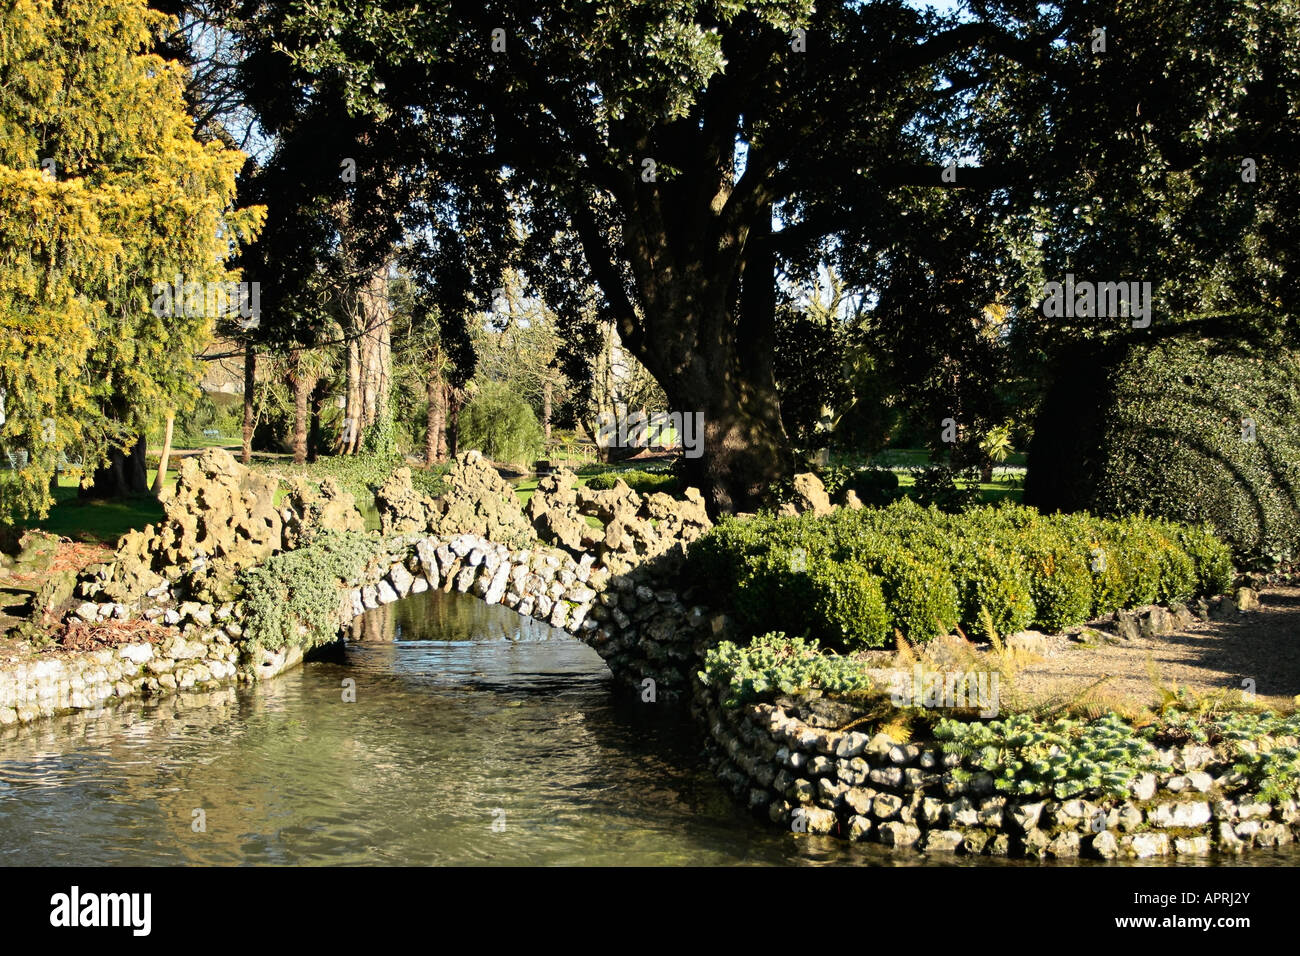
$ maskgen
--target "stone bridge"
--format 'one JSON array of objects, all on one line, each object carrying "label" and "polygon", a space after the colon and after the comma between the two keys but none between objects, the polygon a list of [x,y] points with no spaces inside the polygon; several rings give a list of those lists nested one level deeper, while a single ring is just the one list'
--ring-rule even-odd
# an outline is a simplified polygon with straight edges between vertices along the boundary
[{"label": "stone bridge", "polygon": [[[372,550],[356,580],[338,580],[337,632],[341,638],[364,611],[433,588],[464,593],[567,630],[600,653],[620,684],[640,692],[652,680],[657,698],[685,698],[703,648],[724,634],[727,620],[704,606],[704,591],[683,581],[685,546],[710,526],[701,498],[691,488],[685,501],[662,494],[642,496],[621,483],[603,492],[574,487],[572,474],[545,478],[524,510],[510,487],[476,451],[456,460],[447,494],[435,500],[413,490],[409,471],[400,468],[375,494],[383,530],[365,545]],[[363,534],[364,524],[352,498],[328,478],[318,488],[296,480],[278,507],[274,502],[279,480],[240,466],[227,452],[214,448],[183,462],[176,492],[164,501],[165,521],[125,535],[110,561],[84,571],[65,613],[65,625],[91,635],[110,632],[108,641],[93,637],[87,650],[0,665],[0,726],[28,722],[41,716],[96,708],[113,699],[212,689],[237,680],[264,680],[302,662],[305,648],[322,642],[322,635],[269,648],[248,640],[250,613],[240,595],[239,574],[282,554],[309,549],[317,535],[328,529]]]}]

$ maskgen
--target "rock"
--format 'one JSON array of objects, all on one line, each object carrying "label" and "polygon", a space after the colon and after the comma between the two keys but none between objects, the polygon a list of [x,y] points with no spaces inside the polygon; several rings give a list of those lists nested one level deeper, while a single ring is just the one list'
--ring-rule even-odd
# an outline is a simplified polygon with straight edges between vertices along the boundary
[{"label": "rock", "polygon": [[1163,636],[1172,632],[1174,628],[1174,620],[1164,608],[1157,606],[1153,606],[1142,614],[1139,619],[1139,632],[1143,638],[1151,638]]},{"label": "rock", "polygon": [[1258,592],[1249,587],[1239,587],[1235,593],[1235,602],[1238,609],[1242,612],[1249,612],[1258,611],[1260,607]]},{"label": "rock", "polygon": [[325,477],[317,488],[304,478],[291,479],[281,507],[285,510],[283,532],[284,549],[288,550],[308,546],[320,531],[328,529],[355,532],[365,531],[364,519],[356,507],[354,496],[344,491],[332,477]]},{"label": "rock", "polygon": [[1147,832],[1124,837],[1121,842],[1121,846],[1127,845],[1128,850],[1135,856],[1139,858],[1146,858],[1167,855],[1169,851],[1169,840],[1167,835],[1163,833],[1153,833]]},{"label": "rock", "polygon": [[449,491],[437,501],[430,519],[430,529],[440,534],[471,534],[511,548],[529,547],[538,538],[532,526],[524,514],[514,490],[478,450],[470,450],[459,455],[445,478]]},{"label": "rock", "polygon": [[414,577],[403,564],[398,563],[392,566],[389,572],[388,579],[393,589],[399,597],[404,597],[409,594],[414,583]]},{"label": "rock", "polygon": [[826,515],[834,511],[834,507],[831,503],[823,482],[814,474],[810,472],[796,475],[793,480],[794,507],[798,513],[811,512],[815,515]]},{"label": "rock", "polygon": [[1021,833],[1027,833],[1036,827],[1043,811],[1044,803],[1017,804],[1009,809],[1012,822]]},{"label": "rock", "polygon": [[881,844],[900,849],[915,847],[921,836],[920,830],[914,826],[895,821],[882,824],[878,829]]},{"label": "rock", "polygon": [[1156,776],[1151,773],[1145,773],[1140,775],[1132,782],[1131,791],[1136,800],[1145,801],[1152,799],[1156,793],[1158,784]]},{"label": "rock", "polygon": [[1204,835],[1178,837],[1174,838],[1174,852],[1179,855],[1207,855],[1211,849],[1211,842],[1209,837]]},{"label": "rock", "polygon": [[965,836],[960,832],[953,830],[929,830],[921,842],[920,848],[926,852],[952,853],[956,851],[962,844]]},{"label": "rock", "polygon": [[438,510],[433,499],[416,491],[413,486],[411,469],[407,466],[394,470],[375,492],[375,504],[379,513],[382,535],[387,536],[412,533],[427,533],[430,529],[432,519]]},{"label": "rock", "polygon": [[873,825],[871,821],[865,817],[855,814],[849,818],[849,840],[856,842],[865,840],[870,834]]},{"label": "rock", "polygon": [[811,834],[829,834],[834,830],[837,822],[835,814],[831,811],[815,807],[795,807],[790,816],[792,830],[796,832],[805,832]]},{"label": "rock", "polygon": [[1114,834],[1108,830],[1104,830],[1093,835],[1088,843],[1092,855],[1104,859],[1115,859],[1119,854],[1119,844]]},{"label": "rock", "polygon": [[903,800],[898,796],[891,794],[878,794],[872,802],[870,816],[880,820],[888,820],[896,816],[903,806]]},{"label": "rock", "polygon": [[1169,803],[1160,804],[1148,813],[1148,820],[1155,826],[1163,828],[1196,828],[1210,822],[1212,816],[1209,802]]},{"label": "rock", "polygon": [[[185,591],[206,602],[222,602],[234,597],[236,576],[244,569],[260,563],[283,548],[283,519],[273,503],[278,480],[243,467],[226,451],[214,448],[181,460],[176,490],[163,498],[165,518],[155,531],[153,524],[122,536],[102,582],[102,593],[115,601],[130,605],[164,584],[164,570],[173,582],[183,582]],[[83,582],[97,581],[98,572],[87,568]]]},{"label": "rock", "polygon": [[1073,831],[1063,831],[1053,838],[1046,848],[1046,853],[1050,856],[1058,858],[1070,858],[1079,856],[1080,844],[1080,838],[1078,833]]}]

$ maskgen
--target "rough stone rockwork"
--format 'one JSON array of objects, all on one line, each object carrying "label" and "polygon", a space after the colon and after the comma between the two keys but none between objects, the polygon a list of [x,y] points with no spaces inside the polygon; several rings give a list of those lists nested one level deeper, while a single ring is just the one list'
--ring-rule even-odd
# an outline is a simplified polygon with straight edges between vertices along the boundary
[{"label": "rough stone rockwork", "polygon": [[131,605],[167,590],[206,602],[228,602],[235,594],[234,581],[239,572],[286,548],[286,526],[293,547],[310,538],[316,527],[364,527],[351,497],[326,480],[318,494],[295,485],[281,510],[274,503],[279,480],[244,467],[223,449],[210,449],[181,461],[176,491],[163,499],[165,518],[156,529],[151,525],[123,536],[110,562],[86,569],[78,589],[78,595]]},{"label": "rough stone rockwork", "polygon": [[[844,703],[813,697],[727,708],[716,694],[697,682],[692,708],[708,727],[714,772],[752,810],[789,829],[937,854],[961,853],[1066,858],[1084,855],[1107,859],[1205,855],[1212,850],[1238,852],[1251,846],[1270,847],[1289,843],[1300,834],[1300,807],[1294,799],[1269,803],[1247,788],[1226,751],[1192,743],[1159,752],[1170,773],[1139,775],[1124,799],[1092,793],[1068,800],[1011,796],[996,791],[993,778],[932,742],[901,743],[885,735],[836,730],[851,721],[855,712]],[[1271,746],[1295,747],[1295,740],[1278,739]]]}]

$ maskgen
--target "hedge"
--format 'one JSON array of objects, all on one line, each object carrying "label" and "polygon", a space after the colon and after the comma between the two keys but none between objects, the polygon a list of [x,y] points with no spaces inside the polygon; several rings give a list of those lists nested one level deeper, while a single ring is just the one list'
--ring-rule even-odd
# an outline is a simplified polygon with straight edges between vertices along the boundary
[{"label": "hedge", "polygon": [[697,579],[715,583],[742,625],[752,633],[775,631],[803,635],[844,651],[886,646],[896,628],[912,641],[925,641],[961,626],[969,635],[984,636],[989,622],[999,634],[1032,628],[1053,632],[1118,609],[1152,603],[1182,601],[1228,589],[1233,572],[1229,549],[1207,529],[1146,518],[1102,519],[1083,514],[1045,516],[1031,508],[1005,502],[950,514],[903,499],[883,509],[839,510],[827,516],[728,518],[690,546],[690,567]]},{"label": "hedge", "polygon": [[1086,375],[1062,374],[1044,400],[1030,450],[1024,502],[1044,510],[1081,511],[1113,516],[1143,514],[1211,525],[1231,548],[1239,565],[1263,569],[1300,559],[1300,355],[1251,327],[1247,317],[1236,316],[1175,327],[1167,338],[1104,346],[1094,354],[1073,356],[1072,367],[1090,369]]}]

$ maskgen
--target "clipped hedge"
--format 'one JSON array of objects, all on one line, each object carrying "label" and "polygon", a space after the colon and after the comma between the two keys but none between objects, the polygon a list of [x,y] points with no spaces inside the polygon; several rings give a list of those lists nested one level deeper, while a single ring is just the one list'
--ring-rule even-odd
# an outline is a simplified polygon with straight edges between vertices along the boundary
[{"label": "clipped hedge", "polygon": [[1239,565],[1263,568],[1300,559],[1300,354],[1271,339],[1247,316],[1230,316],[1178,326],[1164,340],[1146,338],[1099,347],[1095,353],[1071,356],[1071,369],[1089,368],[1087,375],[1062,373],[1045,399],[1036,424],[1023,502],[1047,511],[1085,511],[1112,516],[1143,514],[1211,525],[1233,551]]},{"label": "clipped hedge", "polygon": [[1229,549],[1208,530],[1148,518],[1100,519],[1082,514],[1048,516],[1008,502],[950,514],[903,499],[883,509],[838,510],[830,515],[726,519],[690,546],[690,561],[697,578],[716,583],[745,628],[754,633],[778,630],[820,640],[824,645],[850,651],[885,646],[896,627],[911,641],[926,641],[960,626],[970,635],[985,636],[987,621],[1001,634],[1032,627],[1053,632],[1119,609],[1157,602],[1183,601],[1228,589],[1233,575]]}]

